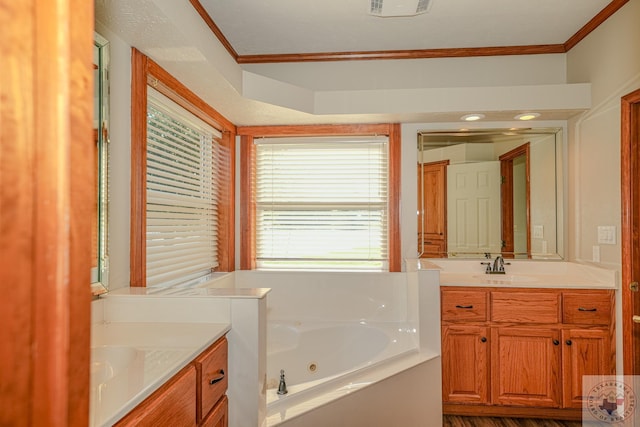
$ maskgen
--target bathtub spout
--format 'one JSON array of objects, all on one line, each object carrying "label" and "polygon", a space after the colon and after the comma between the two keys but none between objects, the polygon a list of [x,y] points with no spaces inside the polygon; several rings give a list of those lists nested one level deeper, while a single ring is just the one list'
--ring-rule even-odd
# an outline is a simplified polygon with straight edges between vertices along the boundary
[{"label": "bathtub spout", "polygon": [[280,380],[277,392],[278,395],[286,395],[288,392],[286,385],[285,378],[284,370],[280,370]]}]

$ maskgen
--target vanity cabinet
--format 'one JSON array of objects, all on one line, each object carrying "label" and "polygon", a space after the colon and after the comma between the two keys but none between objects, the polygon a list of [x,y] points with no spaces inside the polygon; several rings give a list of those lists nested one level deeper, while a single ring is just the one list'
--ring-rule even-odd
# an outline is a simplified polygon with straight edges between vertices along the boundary
[{"label": "vanity cabinet", "polygon": [[224,427],[228,426],[228,400],[225,394],[227,387],[227,357],[228,353],[227,340],[223,337],[217,341],[152,394],[114,425],[118,427],[129,426],[168,426],[185,427],[189,426]]},{"label": "vanity cabinet", "polygon": [[441,288],[443,407],[445,413],[466,415],[483,414],[488,415],[557,416],[569,419],[580,419],[582,404],[582,375],[615,374],[615,352],[613,310],[614,292],[607,290],[587,290],[468,287],[450,286]]}]

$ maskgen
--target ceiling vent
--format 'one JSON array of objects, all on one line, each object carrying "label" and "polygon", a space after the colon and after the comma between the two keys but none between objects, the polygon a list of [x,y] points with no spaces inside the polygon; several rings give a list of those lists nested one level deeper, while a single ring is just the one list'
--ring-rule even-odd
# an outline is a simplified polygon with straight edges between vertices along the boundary
[{"label": "ceiling vent", "polygon": [[431,5],[431,0],[370,0],[370,14],[382,17],[390,17],[413,16],[427,12]]}]

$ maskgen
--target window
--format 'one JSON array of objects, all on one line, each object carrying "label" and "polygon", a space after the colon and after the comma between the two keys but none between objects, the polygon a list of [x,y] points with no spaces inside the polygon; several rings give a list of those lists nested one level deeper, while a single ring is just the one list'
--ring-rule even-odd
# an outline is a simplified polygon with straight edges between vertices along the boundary
[{"label": "window", "polygon": [[[399,132],[390,132],[396,125],[372,125],[361,133],[367,125],[353,127],[360,133],[355,135],[343,134],[336,137],[336,130],[351,130],[350,125],[337,127],[319,127],[318,137],[313,134],[317,127],[287,127],[294,135],[282,135],[279,128],[240,128],[239,133],[243,135],[241,213],[242,233],[241,264],[244,269],[360,270],[369,271],[399,271],[398,211],[399,181],[395,178],[399,169]],[[331,136],[322,135],[328,128]],[[267,135],[253,135],[254,131]]]},{"label": "window", "polygon": [[372,270],[387,270],[387,220],[388,216],[387,185],[388,178],[387,155],[388,137],[344,138],[276,138],[256,139],[256,265],[259,269],[282,268]]},{"label": "window", "polygon": [[222,134],[153,89],[149,89],[147,111],[146,234],[147,286],[162,285],[167,286],[207,275],[218,267],[217,241],[218,227],[217,207],[219,195],[218,165],[223,155],[220,142]]},{"label": "window", "polygon": [[234,149],[235,127],[155,63],[134,48],[132,58],[132,170],[131,263],[130,286],[168,286],[207,276],[213,271],[232,271],[234,267]]}]

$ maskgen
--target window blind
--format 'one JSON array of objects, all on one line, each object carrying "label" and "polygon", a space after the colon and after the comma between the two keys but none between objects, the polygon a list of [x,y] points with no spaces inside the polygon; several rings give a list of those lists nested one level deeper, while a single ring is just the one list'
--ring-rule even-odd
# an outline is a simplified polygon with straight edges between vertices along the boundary
[{"label": "window blind", "polygon": [[317,137],[312,138],[265,138],[256,140],[256,176],[255,189],[256,211],[256,267],[260,269],[388,270],[388,137],[348,137],[336,138]]},{"label": "window blind", "polygon": [[168,286],[200,277],[210,273],[217,265],[218,216],[217,203],[219,188],[219,140],[221,136],[219,132],[156,91],[149,87],[147,112],[146,217],[146,268],[147,286]]}]

